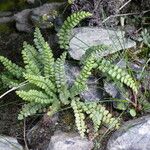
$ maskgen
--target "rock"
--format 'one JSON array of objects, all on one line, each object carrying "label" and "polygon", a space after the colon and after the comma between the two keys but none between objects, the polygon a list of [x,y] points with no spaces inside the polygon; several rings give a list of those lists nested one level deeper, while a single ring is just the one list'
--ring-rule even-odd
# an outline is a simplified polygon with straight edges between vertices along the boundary
[{"label": "rock", "polygon": [[12,12],[8,11],[0,11],[0,17],[5,17],[12,16]]},{"label": "rock", "polygon": [[0,11],[0,24],[6,23],[14,21],[14,17],[12,13],[13,12],[7,11]]},{"label": "rock", "polygon": [[34,29],[33,28],[29,21],[29,16],[31,12],[32,9],[26,9],[14,15],[16,23],[16,27],[18,31],[30,32]]},{"label": "rock", "polygon": [[70,46],[69,53],[72,58],[78,60],[82,59],[81,58],[84,54],[86,50],[87,49],[91,46],[103,44],[105,45],[109,45],[111,49],[112,50],[104,51],[101,55],[101,56],[105,56],[109,54],[113,53],[120,50],[129,48],[137,46],[135,45],[137,44],[133,41],[129,39],[126,39],[125,40],[123,31],[116,30],[111,30],[102,28],[92,27],[93,28],[87,27],[83,27],[79,28],[75,28],[72,33],[72,38],[69,45]]},{"label": "rock", "polygon": [[48,28],[52,26],[53,26],[54,21],[56,16],[58,15],[60,7],[61,8],[63,8],[64,3],[60,2],[62,3],[59,2],[57,3],[53,3],[45,4],[42,6],[36,8],[32,10],[30,17],[31,20],[34,25],[37,25],[41,27],[39,28],[44,28],[42,29]]},{"label": "rock", "polygon": [[126,122],[121,128],[112,135],[108,142],[107,146],[107,150],[150,150],[150,115],[149,115],[130,121]]},{"label": "rock", "polygon": [[[97,101],[101,99],[103,95],[103,91],[100,87],[99,79],[97,77],[91,76],[90,76],[87,82],[88,86],[88,89],[80,94],[80,96],[84,99],[88,101]],[[76,64],[70,63],[72,62],[67,62],[65,65],[65,70],[67,77],[68,85],[71,86],[74,82],[77,76],[80,74],[81,68]]]},{"label": "rock", "polygon": [[27,3],[32,4],[34,4],[35,0],[27,0]]},{"label": "rock", "polygon": [[0,136],[0,150],[23,150],[23,147],[18,143],[16,138],[3,136]]},{"label": "rock", "polygon": [[32,128],[27,132],[27,139],[29,147],[31,147],[31,149],[46,150],[49,144],[49,140],[54,133],[56,125],[57,125],[58,118],[58,114],[56,112],[56,114],[52,116],[54,117],[50,117],[45,114],[43,118]]},{"label": "rock", "polygon": [[53,135],[55,136],[52,136],[49,146],[47,150],[91,150],[93,148],[93,144],[92,141],[88,141],[88,140],[84,138],[84,139],[79,136],[79,135],[75,133],[70,133],[58,132]]},{"label": "rock", "polygon": [[[53,24],[55,17],[56,14],[54,14],[54,12],[56,13],[60,9],[64,3],[60,3],[60,2],[58,3],[51,3],[45,4],[39,7],[31,9],[26,9],[14,15],[14,19],[16,22],[16,27],[18,31],[29,32],[31,32],[33,30],[33,26],[37,26],[41,28],[49,28]],[[46,16],[46,19],[43,18],[43,15]]]}]

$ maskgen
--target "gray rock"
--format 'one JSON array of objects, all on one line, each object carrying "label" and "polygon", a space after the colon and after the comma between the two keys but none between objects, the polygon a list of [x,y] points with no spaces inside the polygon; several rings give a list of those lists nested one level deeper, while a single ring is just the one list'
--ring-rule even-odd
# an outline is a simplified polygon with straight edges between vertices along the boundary
[{"label": "gray rock", "polygon": [[[14,15],[13,19],[16,21],[16,27],[18,31],[30,32],[34,29],[33,28],[35,25],[41,28],[49,28],[53,22],[54,20],[54,13],[52,12],[60,10],[58,9],[63,7],[61,6],[65,3],[60,3],[60,2],[58,3],[51,3],[45,4],[39,7],[31,9],[26,9]],[[45,15],[47,19],[42,19],[42,16]],[[7,17],[5,20],[10,18]]]},{"label": "gray rock", "polygon": [[109,45],[110,47],[111,48],[106,51],[104,51],[101,55],[102,57],[120,50],[128,48],[135,47],[136,45],[137,44],[133,41],[129,39],[125,39],[124,36],[124,32],[122,31],[116,30],[111,30],[102,28],[92,27],[93,28],[87,27],[83,27],[79,28],[75,28],[72,33],[72,38],[69,45],[70,47],[69,53],[72,58],[78,60],[82,59],[81,58],[84,54],[86,50],[87,49],[92,46],[101,45],[99,44]]},{"label": "gray rock", "polygon": [[[80,96],[84,99],[88,101],[97,101],[101,99],[102,99],[103,94],[103,90],[100,87],[100,83],[98,78],[91,75],[88,80],[87,82],[88,88],[88,89],[80,94]],[[65,65],[65,70],[67,77],[68,85],[71,86],[75,80],[78,75],[80,74],[81,68],[76,64],[70,63],[72,62],[67,62]]]},{"label": "gray rock", "polygon": [[30,4],[34,4],[35,0],[28,0],[26,1]]},{"label": "gray rock", "polygon": [[5,17],[12,16],[12,12],[8,11],[0,11],[0,17]]},{"label": "gray rock", "polygon": [[0,137],[0,150],[23,150],[23,148],[17,141],[17,139],[11,137],[1,136]]},{"label": "gray rock", "polygon": [[88,141],[87,139],[83,138],[81,138],[78,134],[74,133],[68,133],[58,132],[53,135],[55,136],[52,136],[49,146],[47,150],[91,150],[93,148],[93,144],[92,141]]},{"label": "gray rock", "polygon": [[[57,15],[57,12],[58,14],[60,8],[63,8],[64,3],[60,2],[58,3],[51,3],[45,4],[32,10],[30,17],[31,20],[34,25],[37,25],[44,29],[44,28],[48,28],[52,26],[53,26],[54,20]],[[43,16],[45,16],[45,20],[44,18]]]},{"label": "gray rock", "polygon": [[126,122],[123,127],[122,127],[112,135],[108,142],[107,146],[107,150],[150,150],[150,115],[143,117],[130,121]]},{"label": "gray rock", "polygon": [[31,32],[32,30],[32,26],[29,21],[29,17],[32,9],[26,9],[14,15],[16,23],[16,27],[18,31]]},{"label": "gray rock", "polygon": [[49,144],[49,140],[54,133],[56,125],[57,125],[58,118],[58,114],[56,112],[56,114],[51,117],[50,117],[45,114],[41,120],[32,128],[27,132],[27,137],[28,145],[32,148],[30,149],[36,150],[34,149],[39,150],[46,150]]}]

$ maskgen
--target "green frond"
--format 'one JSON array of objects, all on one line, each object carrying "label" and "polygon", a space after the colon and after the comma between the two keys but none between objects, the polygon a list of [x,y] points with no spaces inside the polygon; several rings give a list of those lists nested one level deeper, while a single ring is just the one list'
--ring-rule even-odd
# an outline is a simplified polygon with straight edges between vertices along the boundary
[{"label": "green frond", "polygon": [[27,101],[37,103],[45,104],[49,104],[53,102],[53,99],[49,97],[49,96],[45,94],[41,91],[33,90],[25,91],[21,90],[23,91],[16,91],[16,94],[24,100]]},{"label": "green frond", "polygon": [[23,60],[25,65],[26,73],[31,74],[40,75],[40,65],[37,58],[38,58],[38,53],[34,47],[29,44],[28,44],[25,42],[24,41],[22,53]]},{"label": "green frond", "polygon": [[70,90],[71,94],[71,96],[73,96],[77,95],[87,89],[87,83],[86,83],[88,78],[91,74],[91,71],[92,69],[97,67],[97,64],[95,62],[95,58],[92,56],[90,57],[86,60],[85,64],[82,69],[80,73],[77,77],[73,85]]},{"label": "green frond", "polygon": [[54,59],[52,51],[49,45],[44,39],[39,29],[40,28],[36,28],[34,34],[34,42],[38,51],[40,52],[43,66],[44,66],[44,76],[49,77],[52,79],[53,77],[54,79]]},{"label": "green frond", "polygon": [[92,14],[88,12],[82,11],[78,12],[76,12],[72,14],[72,15],[67,18],[63,25],[58,34],[59,40],[60,48],[67,49],[69,48],[69,43],[71,36],[71,32],[74,27],[78,24],[79,24],[80,21],[88,17],[92,16]]},{"label": "green frond", "polygon": [[24,105],[22,109],[18,115],[18,120],[22,120],[27,117],[30,116],[31,116],[37,113],[37,112],[43,110],[41,109],[45,107],[45,105],[42,105],[39,103],[30,102],[32,103],[24,104]]},{"label": "green frond", "polygon": [[14,78],[10,75],[4,74],[2,74],[1,77],[0,77],[3,84],[4,85],[5,85],[10,88],[19,86],[19,85],[21,81],[20,81],[16,79],[12,79]]},{"label": "green frond", "polygon": [[116,65],[112,64],[110,61],[103,59],[101,59],[97,61],[98,63],[98,69],[104,73],[106,73],[110,75],[114,80],[117,80],[127,85],[128,86],[136,93],[138,92],[138,87],[136,81],[135,82],[131,75],[128,74],[127,71],[123,70],[125,69],[120,68]]},{"label": "green frond", "polygon": [[112,116],[106,108],[100,104],[96,102],[92,102],[86,103],[87,102],[82,102],[78,100],[77,102],[76,100],[76,104],[78,108],[80,108],[81,111],[88,114],[92,121],[94,126],[95,131],[96,133],[102,124],[107,126],[108,127],[115,129],[118,129],[120,124],[118,120],[119,119],[117,119],[113,117]]},{"label": "green frond", "polygon": [[13,75],[18,78],[22,77],[22,75],[24,71],[25,70],[14,63],[12,63],[12,61],[2,56],[0,56],[0,61],[9,72]]},{"label": "green frond", "polygon": [[69,92],[67,82],[65,71],[65,66],[64,68],[66,56],[67,53],[65,52],[60,56],[61,57],[57,59],[55,63],[55,80],[58,92],[59,93],[59,97],[63,104],[67,104],[69,103],[68,99],[70,95]]},{"label": "green frond", "polygon": [[77,101],[78,103],[79,101],[79,99],[77,98],[73,100],[72,99],[71,106],[74,112],[75,120],[76,125],[78,130],[81,137],[84,137],[87,129],[87,127],[84,120],[85,120],[85,115],[82,111],[78,105]]},{"label": "green frond", "polygon": [[46,93],[47,94],[50,96],[56,97],[57,96],[53,93],[56,93],[56,88],[54,84],[47,78],[39,75],[33,75],[25,74],[24,77],[25,75],[25,80],[26,78],[28,82],[33,84],[37,86],[38,87],[42,88]]},{"label": "green frond", "polygon": [[108,53],[108,50],[112,49],[108,46],[101,44],[100,45],[92,46],[87,49],[85,53],[82,57],[81,60],[81,64],[85,64],[86,60],[90,57],[91,57],[92,54],[95,58],[96,59],[102,58],[102,52],[103,54],[107,51]]}]

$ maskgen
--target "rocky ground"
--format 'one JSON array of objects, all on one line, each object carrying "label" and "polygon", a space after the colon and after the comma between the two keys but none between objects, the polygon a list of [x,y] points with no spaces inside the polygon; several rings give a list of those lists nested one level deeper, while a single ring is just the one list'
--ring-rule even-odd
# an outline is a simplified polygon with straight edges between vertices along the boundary
[{"label": "rocky ground", "polygon": [[[28,0],[28,5],[25,9],[0,11],[0,54],[7,57],[20,65],[24,65],[21,62],[21,53],[23,40],[32,43],[33,31],[34,27],[36,26],[40,27],[45,37],[54,50],[55,57],[58,57],[62,51],[58,47],[56,34],[62,24],[68,13],[80,10],[84,10],[92,12],[94,14],[92,18],[82,23],[85,27],[79,27],[74,29],[72,34],[76,36],[71,39],[69,46],[70,46],[69,52],[70,60],[66,62],[65,66],[68,83],[70,86],[81,69],[77,62],[85,52],[87,45],[82,43],[88,43],[88,46],[92,46],[96,44],[103,44],[113,46],[115,45],[115,51],[108,50],[99,57],[104,57],[118,51],[122,54],[127,49],[136,50],[139,46],[139,35],[138,30],[142,27],[147,25],[147,13],[145,11],[150,9],[150,0],[140,1],[136,0],[129,3],[128,5],[127,0],[110,0],[109,2],[105,0],[100,1],[94,0],[95,1],[75,0],[73,4],[67,8],[65,16],[57,15],[56,12],[60,12],[65,9],[67,3],[61,2],[45,2],[38,4],[33,0]],[[17,118],[17,114],[21,107],[21,102],[18,98],[14,96],[14,92],[3,98],[0,102],[0,150],[11,150],[16,149],[21,150],[26,147],[26,150],[66,150],[70,149],[75,150],[137,150],[150,150],[150,124],[149,107],[144,111],[139,113],[136,119],[125,115],[121,128],[114,133],[111,133],[105,136],[104,136],[107,130],[105,127],[93,142],[90,137],[82,139],[77,133],[74,123],[74,117],[70,109],[58,114],[52,118],[38,116],[35,116],[26,120],[26,122],[18,122]],[[90,101],[93,100],[103,100],[104,97],[110,95],[114,98],[122,98],[122,95],[113,83],[103,80],[103,76],[99,75],[100,76],[91,76],[88,82],[89,89],[80,95],[81,97]],[[134,13],[143,21],[139,21],[134,25],[131,20],[136,18],[129,17],[126,21],[129,26],[123,26],[125,30],[117,26],[120,25],[120,20],[114,16],[120,13]],[[136,78],[141,79],[138,72],[142,70],[145,61],[144,59],[138,60],[126,65],[125,60],[117,61],[118,65],[125,67],[128,65],[136,72]],[[148,74],[150,70],[148,68],[147,74],[141,82],[144,89],[149,92],[150,90],[150,78]],[[103,12],[101,8],[104,8],[106,16],[112,16],[103,18]],[[144,96],[144,104],[147,104],[147,100]],[[113,108],[118,108],[117,104],[113,104]],[[76,39],[81,37],[83,42]],[[5,92],[0,88],[0,93]],[[48,19],[44,20],[43,15]],[[112,105],[108,108],[112,110]],[[0,66],[1,71],[4,69]],[[98,86],[100,85],[105,85],[102,87]],[[129,119],[131,121],[124,122]],[[107,28],[103,29],[105,25]],[[106,81],[105,84],[102,82]]]}]

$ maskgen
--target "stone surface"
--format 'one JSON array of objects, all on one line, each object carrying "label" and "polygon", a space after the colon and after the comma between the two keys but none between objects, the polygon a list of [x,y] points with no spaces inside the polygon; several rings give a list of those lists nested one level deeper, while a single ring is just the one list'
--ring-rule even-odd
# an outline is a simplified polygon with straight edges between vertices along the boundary
[{"label": "stone surface", "polygon": [[58,118],[58,114],[56,114],[52,117],[50,117],[45,114],[41,120],[32,128],[27,132],[27,139],[29,147],[34,150],[46,150],[49,144],[49,141],[52,135],[54,134],[55,128],[57,124]]},{"label": "stone surface", "polygon": [[29,21],[29,16],[31,12],[32,9],[26,9],[14,15],[16,23],[16,27],[18,31],[31,32],[33,30],[32,27],[32,26]]},{"label": "stone surface", "polygon": [[23,147],[19,144],[15,138],[3,136],[0,136],[0,150],[23,150]]},{"label": "stone surface", "polygon": [[[40,27],[41,28],[47,28],[51,27],[51,24],[53,24],[55,18],[54,11],[60,11],[58,10],[63,7],[61,6],[65,3],[60,2],[58,3],[48,3],[36,8],[30,9],[26,9],[20,12],[16,13],[13,17],[13,18],[16,22],[16,27],[18,31],[30,32],[34,29],[33,28],[35,25]],[[43,18],[43,15],[46,16],[46,19]],[[7,17],[6,19],[11,19]]]},{"label": "stone surface", "polygon": [[48,28],[52,26],[53,26],[54,21],[56,16],[59,15],[56,13],[59,13],[59,9],[62,8],[63,8],[64,3],[60,2],[56,3],[51,3],[45,4],[32,10],[30,17],[31,20],[34,25],[37,25],[44,29],[44,28]]},{"label": "stone surface", "polygon": [[125,39],[124,36],[124,32],[122,31],[116,30],[111,30],[102,28],[92,27],[93,28],[87,27],[83,27],[79,28],[75,28],[72,32],[72,38],[69,45],[70,46],[69,53],[72,58],[78,60],[82,59],[81,58],[84,54],[86,50],[87,49],[91,46],[94,46],[102,44],[110,46],[111,50],[109,49],[101,54],[102,56],[106,56],[107,55],[123,49],[134,47],[136,46],[136,43],[133,41],[129,39]]},{"label": "stone surface", "polygon": [[107,150],[150,150],[150,115],[143,117],[130,121],[126,122],[119,130],[114,133],[113,134],[109,140],[107,146]]},{"label": "stone surface", "polygon": [[35,0],[28,0],[26,1],[30,4],[34,4]]},{"label": "stone surface", "polygon": [[88,140],[84,138],[84,139],[79,136],[78,134],[74,133],[65,133],[60,131],[60,132],[55,133],[54,136],[52,136],[49,146],[47,150],[92,150],[93,146],[93,145],[92,141],[88,141]]},{"label": "stone surface", "polygon": [[[91,100],[97,101],[101,99],[103,95],[103,91],[100,87],[100,83],[98,78],[93,76],[90,76],[87,82],[88,86],[88,89],[80,94],[80,96],[84,99],[88,101],[93,101]],[[70,63],[72,62],[67,62],[65,65],[65,70],[67,77],[68,85],[70,85],[71,86],[75,80],[78,75],[80,74],[81,68],[76,64]]]}]

